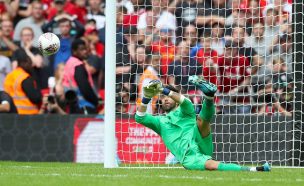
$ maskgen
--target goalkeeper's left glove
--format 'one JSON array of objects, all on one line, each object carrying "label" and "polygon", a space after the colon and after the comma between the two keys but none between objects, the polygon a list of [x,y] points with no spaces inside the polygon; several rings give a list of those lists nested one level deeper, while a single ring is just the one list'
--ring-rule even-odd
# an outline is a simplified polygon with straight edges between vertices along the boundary
[{"label": "goalkeeper's left glove", "polygon": [[160,80],[154,80],[150,81],[148,86],[153,90],[154,95],[153,98],[156,94],[161,93],[168,96],[170,93],[171,92],[170,89],[163,87],[163,86]]},{"label": "goalkeeper's left glove", "polygon": [[160,92],[162,91],[162,85],[160,81],[158,80],[153,80],[151,81],[150,81],[148,85],[144,86],[143,89],[144,97],[149,98],[150,98],[150,99],[156,95]]},{"label": "goalkeeper's left glove", "polygon": [[151,99],[152,98],[162,91],[162,83],[158,80],[153,80],[149,82],[149,84],[143,87],[143,92],[144,96],[142,100],[142,103],[147,104],[148,104]]}]

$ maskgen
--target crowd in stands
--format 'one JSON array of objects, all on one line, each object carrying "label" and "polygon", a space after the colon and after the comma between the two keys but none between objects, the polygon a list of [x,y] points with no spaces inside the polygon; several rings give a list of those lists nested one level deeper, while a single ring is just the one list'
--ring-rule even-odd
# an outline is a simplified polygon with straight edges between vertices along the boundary
[{"label": "crowd in stands", "polygon": [[[192,99],[199,109],[202,96],[196,88],[188,84],[188,76],[193,75],[200,75],[218,86],[218,92],[216,98],[217,112],[224,114],[276,114],[291,116],[293,95],[292,62],[292,0],[117,0],[116,33],[116,61],[105,61],[106,38],[115,36],[105,36],[106,21],[105,16],[105,0],[5,0],[0,2],[0,19],[1,23],[0,34],[0,98],[1,104],[14,103],[10,108],[0,106],[0,112],[12,112],[21,114],[70,113],[80,113],[84,114],[97,113],[103,114],[105,63],[116,63],[116,111],[120,113],[134,113],[137,103],[141,102],[143,86],[151,80],[158,79],[164,83],[173,85]],[[40,35],[47,32],[52,32],[59,36],[61,48],[54,56],[43,56],[38,49],[37,42]],[[151,113],[162,112],[156,96],[147,110]]]}]

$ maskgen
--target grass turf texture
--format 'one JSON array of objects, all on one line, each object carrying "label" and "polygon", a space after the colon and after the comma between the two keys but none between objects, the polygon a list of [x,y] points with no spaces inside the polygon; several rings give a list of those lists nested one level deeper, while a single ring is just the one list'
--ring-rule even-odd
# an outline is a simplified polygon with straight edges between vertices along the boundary
[{"label": "grass turf texture", "polygon": [[268,185],[283,186],[304,185],[304,169],[275,168],[270,172],[263,173],[263,172],[252,173],[248,172],[223,172],[215,171],[211,172],[205,171],[189,171],[182,169],[128,169],[119,168],[117,169],[105,169],[99,164],[86,164],[64,163],[56,163],[0,162],[0,185],[6,186],[7,185],[11,186],[16,185],[20,186],[24,185],[28,185],[32,186],[37,185],[56,185],[73,186],[84,185],[127,186],[135,186],[139,185],[150,186],[150,185],[157,186],[161,185],[166,186],[170,185],[174,186],[183,185],[191,186],[200,185],[209,185],[207,186],[218,185],[232,186],[243,185],[249,186],[252,185]]}]

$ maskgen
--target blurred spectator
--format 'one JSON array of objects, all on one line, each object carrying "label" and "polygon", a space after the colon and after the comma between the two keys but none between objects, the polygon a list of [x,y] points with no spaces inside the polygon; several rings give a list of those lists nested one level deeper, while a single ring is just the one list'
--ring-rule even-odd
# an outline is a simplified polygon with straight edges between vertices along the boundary
[{"label": "blurred spectator", "polygon": [[4,85],[4,90],[12,97],[17,108],[19,114],[38,114],[39,110],[38,107],[42,101],[42,97],[39,89],[36,85],[36,83],[34,79],[31,75],[32,66],[32,62],[30,58],[26,53],[26,51],[22,49],[18,49],[15,54],[16,59],[18,63],[18,67],[8,74],[5,80]]},{"label": "blurred spectator", "polygon": [[143,74],[144,70],[144,65],[148,59],[147,55],[146,54],[146,50],[144,46],[142,45],[138,45],[135,50],[135,58],[130,66],[130,70],[129,70],[128,74],[124,74],[124,84],[123,86],[129,91],[130,95],[130,98],[133,102],[136,98],[137,90],[137,86],[139,82],[140,76]]},{"label": "blurred spectator", "polygon": [[13,23],[9,20],[4,20],[3,22],[2,20],[0,31],[0,55],[2,55],[11,58],[14,51],[18,49],[18,46],[14,43],[12,38],[13,30]]},{"label": "blurred spectator", "polygon": [[78,21],[82,24],[84,25],[86,22],[86,20],[87,10],[85,6],[86,6],[86,0],[75,0],[67,2],[67,4],[65,8],[65,12],[70,15],[75,16]]},{"label": "blurred spectator", "polygon": [[3,21],[7,21],[7,20],[11,21],[11,18],[9,14],[7,13],[3,13],[1,14],[0,15],[0,21],[2,22]]},{"label": "blurred spectator", "polygon": [[125,41],[127,42],[126,45],[127,43],[128,52],[132,60],[136,59],[135,58],[135,52],[136,46],[143,43],[143,42],[139,40],[138,33],[138,31],[136,27],[135,26],[132,26],[124,28],[123,32]]},{"label": "blurred spectator", "polygon": [[169,5],[168,10],[176,16],[178,28],[177,31],[177,36],[182,36],[183,34],[182,32],[184,27],[185,27],[190,24],[195,24],[195,20],[197,16],[204,16],[207,9],[211,7],[209,1],[195,0],[175,0],[170,2],[172,3]]},{"label": "blurred spectator", "polygon": [[225,45],[225,49],[224,56],[220,57],[219,57],[218,61],[219,75],[220,76],[219,81],[219,85],[218,87],[220,92],[227,93],[228,93],[235,88],[241,85],[241,84],[245,79],[246,77],[250,75],[250,63],[248,59],[240,53],[238,53],[238,44],[228,40]]},{"label": "blurred spectator", "polygon": [[242,7],[242,2],[240,5],[240,1],[242,0],[232,0],[232,14],[225,19],[225,25],[229,27],[236,25],[240,27],[250,28],[250,25],[246,22],[249,20],[247,16],[248,8],[243,5]]},{"label": "blurred spectator", "polygon": [[[153,0],[152,2],[151,0],[152,6],[153,18],[156,19],[157,19],[155,27],[159,29],[164,28],[174,30],[176,30],[176,20],[175,16],[171,13],[167,11],[168,1],[169,0]],[[140,14],[137,26],[138,29],[145,29],[147,26],[147,13]]]},{"label": "blurred spectator", "polygon": [[156,21],[157,20],[154,16],[153,18],[153,11],[149,10],[150,11],[146,11],[146,18],[147,26],[144,28],[138,30],[140,39],[144,41],[145,45],[150,46],[152,42],[159,40],[159,29],[155,27]]},{"label": "blurred spectator", "polygon": [[44,23],[43,10],[43,4],[39,1],[33,1],[31,4],[31,10],[32,8],[31,14],[32,15],[19,21],[15,28],[13,39],[17,41],[20,41],[21,30],[25,27],[31,27],[34,32],[34,40],[33,45],[36,46],[37,41],[41,34],[43,34],[41,27]]},{"label": "blurred spectator", "polygon": [[280,29],[280,25],[276,23],[278,23],[279,14],[277,10],[276,10],[274,5],[272,4],[268,4],[263,11],[264,20],[265,26],[265,31],[264,36],[266,40],[266,43],[271,43],[274,39],[279,33]]},{"label": "blurred spectator", "polygon": [[250,0],[248,4],[248,11],[247,15],[248,17],[248,21],[246,21],[250,23],[250,25],[252,25],[258,23],[263,23],[263,19],[261,18],[263,18],[261,10],[261,7],[259,5],[259,0]]},{"label": "blurred spectator", "polygon": [[[160,61],[160,57],[159,53],[152,53],[147,58],[144,63],[144,71],[142,75],[140,76],[138,84],[138,95],[137,104],[140,104],[143,96],[143,87],[147,85],[151,80],[160,80],[159,74],[160,72],[160,67],[159,69]],[[147,108],[147,112],[151,113],[152,114],[156,112],[156,107],[157,99],[156,97],[152,99],[152,102],[150,102]]]},{"label": "blurred spectator", "polygon": [[5,78],[10,71],[11,73],[12,68],[11,70],[11,63],[10,59],[4,56],[0,55],[0,91],[3,90],[4,86],[3,88],[3,85]]},{"label": "blurred spectator", "polygon": [[191,52],[190,53],[190,57],[195,57],[197,52],[196,49],[197,49],[197,45],[199,45],[198,40],[198,34],[195,26],[191,24],[190,24],[185,27],[184,26],[183,35],[183,40],[185,40],[188,44],[189,42]]},{"label": "blurred spectator", "polygon": [[54,0],[53,5],[53,6],[48,9],[47,20],[50,21],[57,16],[64,14],[65,14],[65,12],[64,8],[66,4],[66,1],[64,0]]},{"label": "blurred spectator", "polygon": [[225,42],[225,36],[224,38],[225,29],[223,24],[219,22],[216,22],[211,25],[211,37],[212,39],[211,48],[217,52],[219,56],[224,54]]},{"label": "blurred spectator", "polygon": [[18,114],[17,109],[15,105],[11,96],[4,91],[0,90],[0,113],[13,113]]},{"label": "blurred spectator", "polygon": [[[136,49],[138,42],[137,31],[136,27],[132,26],[133,27],[127,27],[123,30],[122,25],[120,25],[120,30],[119,27],[120,33],[116,35],[117,42],[116,46],[116,50],[119,51],[123,51],[121,52],[117,52],[116,57],[116,75],[117,83],[131,82],[130,81],[130,75],[127,74],[131,72],[130,71],[132,66],[132,61],[136,61],[137,60],[136,53]],[[121,85],[118,86],[122,87]]]},{"label": "blurred spectator", "polygon": [[95,25],[88,25],[87,23],[85,30],[84,36],[83,39],[87,42],[89,50],[92,55],[95,55],[101,58],[102,57],[104,56],[104,44],[99,41],[98,32]]},{"label": "blurred spectator", "polygon": [[[146,6],[146,3],[148,6],[148,1],[142,0],[132,0],[130,1],[126,0],[122,0],[119,4],[118,2],[118,6],[120,5],[126,8],[127,10],[127,14],[123,16],[123,25],[126,26],[136,26],[138,22],[139,16],[145,12],[147,8],[148,9]],[[129,10],[129,6],[126,5],[130,3],[132,3],[133,7],[133,8],[130,12]],[[126,4],[125,2],[130,2]]]},{"label": "blurred spectator", "polygon": [[264,37],[264,27],[263,23],[255,23],[253,26],[253,28],[251,36],[246,39],[245,42],[245,46],[253,48],[257,53],[260,56],[264,58],[269,54],[269,50],[270,50],[269,46],[271,46],[271,43],[266,43],[266,41]]},{"label": "blurred spectator", "polygon": [[42,100],[42,104],[40,110],[39,109],[39,114],[58,114],[65,115],[66,113],[58,104],[55,97],[53,97],[49,95],[45,95]]},{"label": "blurred spectator", "polygon": [[88,9],[87,20],[94,19],[96,22],[96,28],[99,29],[103,28],[105,25],[105,17],[104,13],[101,9],[101,4],[103,0],[89,0],[88,2],[89,6]]},{"label": "blurred spectator", "polygon": [[[34,31],[29,27],[24,27],[21,31],[20,35],[21,40],[19,44],[20,47],[25,50],[26,54],[29,56],[32,62],[32,71],[31,73],[36,82],[37,82],[37,86],[40,88],[46,88],[47,86],[46,82],[48,77],[47,78],[48,74],[43,70],[44,64],[44,60],[42,55],[38,48],[37,48],[33,46],[34,40]],[[16,53],[18,53],[19,52],[14,52],[12,59],[12,64],[14,70],[17,66]]]},{"label": "blurred spectator", "polygon": [[293,69],[293,65],[292,52],[293,52],[292,47],[293,43],[292,40],[292,36],[287,34],[283,34],[285,35],[280,36],[279,41],[279,45],[276,45],[273,50],[274,53],[273,53],[272,57],[275,59],[279,59],[279,58],[283,60],[284,61],[287,68],[287,72],[290,73],[291,73]]},{"label": "blurred spectator", "polygon": [[[70,103],[70,112],[73,113],[84,113],[82,114],[97,113],[96,109],[98,104],[98,98],[94,90],[94,86],[93,81],[91,75],[86,68],[84,62],[83,62],[88,56],[86,45],[84,41],[80,39],[75,39],[72,44],[72,56],[68,60],[66,64],[64,69],[63,84],[65,91],[65,97]],[[71,100],[70,99],[67,94],[69,92],[71,93],[72,90],[74,95],[75,93],[77,97],[76,101],[75,99]]]},{"label": "blurred spectator", "polygon": [[[273,107],[281,114],[288,116],[292,116],[292,114],[285,109],[280,103],[279,100],[285,99],[285,96],[288,93],[284,90],[288,90],[289,82],[292,82],[291,76],[288,76],[286,65],[283,60],[279,59],[275,59],[277,60],[273,60],[272,64],[267,65],[263,72],[257,77],[257,79],[253,85],[253,90],[256,94],[255,99],[260,105],[258,108],[258,113],[263,114],[267,113],[272,112],[268,107],[268,106]],[[268,112],[267,109],[268,108]]]},{"label": "blurred spectator", "polygon": [[59,64],[56,69],[55,72],[54,77],[55,75],[55,83],[54,92],[58,100],[58,101],[63,102],[64,100],[64,89],[63,85],[64,69],[65,65],[63,64]]},{"label": "blurred spectator", "polygon": [[[56,70],[55,73],[55,77],[50,77],[48,80],[49,94],[45,94],[42,100],[42,104],[40,109],[39,112],[41,114],[51,114],[55,113],[62,114],[66,114],[66,112],[62,109],[65,108],[64,93],[64,89],[62,83],[63,74],[64,70],[64,65],[62,64],[60,64]],[[62,77],[57,77],[60,76]],[[59,80],[57,79],[60,78]]]},{"label": "blurred spectator", "polygon": [[82,36],[84,32],[84,26],[77,20],[75,16],[70,16],[70,15],[63,12],[63,13],[58,15],[53,19],[47,23],[42,26],[43,33],[44,32],[52,32],[57,35],[61,35],[62,30],[61,29],[59,26],[59,24],[60,20],[64,19],[68,19],[70,22],[70,28],[71,26],[69,33],[72,36],[78,38]]},{"label": "blurred spectator", "polygon": [[234,27],[232,31],[232,41],[238,44],[238,51],[239,55],[245,56],[249,60],[250,64],[252,67],[252,73],[255,73],[260,65],[264,63],[263,60],[257,53],[254,49],[255,48],[247,47],[245,44],[246,42],[249,38],[246,32],[244,27]]},{"label": "blurred spectator", "polygon": [[[117,68],[116,70],[117,74],[121,78],[120,82],[116,84],[116,103],[118,106],[117,111],[120,110],[124,110],[127,112],[131,112],[132,109],[129,107],[132,105],[129,105],[130,101],[135,101],[137,92],[137,86],[139,83],[140,77],[142,73],[143,75],[144,69],[144,65],[147,59],[145,48],[143,45],[139,45],[136,47],[135,54],[135,59],[133,63],[127,66]],[[125,69],[123,70],[127,72],[124,72],[120,69]]]},{"label": "blurred spectator", "polygon": [[[31,0],[13,0],[11,4],[16,13],[16,15],[14,17],[14,25],[15,25],[22,19],[27,17],[31,15],[32,11],[32,7]],[[39,0],[35,0],[33,1],[37,1]]]},{"label": "blurred spectator", "polygon": [[225,17],[229,16],[231,14],[231,10],[229,9],[227,0],[211,0],[212,4],[211,2],[211,8],[206,11],[211,11],[210,15],[216,15],[220,16]]},{"label": "blurred spectator", "polygon": [[49,9],[48,12],[48,19],[49,21],[53,19],[55,17],[64,14],[68,14],[72,17],[75,17],[81,24],[85,24],[87,13],[86,6],[85,8],[86,1],[84,0],[75,0],[71,1],[61,0],[55,0],[54,2],[54,6]]},{"label": "blurred spectator", "polygon": [[174,85],[177,87],[185,93],[195,90],[195,86],[189,85],[188,80],[189,76],[194,75],[202,75],[202,68],[201,66],[196,59],[192,58],[190,58],[190,50],[189,45],[186,41],[182,41],[178,46],[178,52],[177,57],[175,61],[169,65],[168,72],[168,84]]},{"label": "blurred spectator", "polygon": [[216,51],[211,48],[212,40],[209,33],[208,35],[207,33],[201,37],[200,40],[200,45],[201,47],[199,48],[197,53],[195,57],[197,58],[197,60],[202,67],[203,67],[203,71],[204,79],[205,79],[215,84],[217,84],[217,71],[218,55]]},{"label": "blurred spectator", "polygon": [[[90,73],[93,79],[95,89],[96,88],[100,88],[102,86],[99,83],[100,74],[99,74],[102,69],[104,65],[104,58],[100,58],[100,56],[96,55],[96,51],[95,49],[91,49],[91,50],[88,55],[88,57],[85,61],[86,67],[87,69]],[[86,47],[89,48],[91,47]],[[93,51],[95,50],[95,52]],[[87,44],[88,46],[88,43]]]},{"label": "blurred spectator", "polygon": [[289,1],[291,0],[268,0],[268,4],[273,4],[279,15],[279,22],[282,23],[286,20],[290,23],[291,23],[292,19],[292,5]]},{"label": "blurred spectator", "polygon": [[16,15],[18,7],[16,5],[16,1],[11,1],[13,2],[9,1],[3,0],[1,1],[0,2],[0,15],[7,13],[8,13],[8,14],[10,18],[14,18]]},{"label": "blurred spectator", "polygon": [[206,0],[204,1],[205,5],[205,8],[202,15],[197,16],[196,20],[196,24],[199,26],[201,26],[204,28],[207,24],[211,25],[216,22],[224,23],[225,22],[225,18],[229,16],[232,12],[230,8],[228,8],[228,4],[227,0],[211,0],[209,7]]},{"label": "blurred spectator", "polygon": [[173,32],[172,30],[163,28],[164,29],[160,29],[160,40],[152,43],[152,52],[156,52],[160,53],[161,57],[161,73],[162,75],[166,75],[168,70],[168,66],[172,61],[173,63],[175,52],[175,46],[172,41],[172,36]]},{"label": "blurred spectator", "polygon": [[[242,95],[240,96],[237,94],[240,92],[246,92],[245,85],[248,85],[250,81],[250,75],[251,69],[249,60],[244,56],[238,53],[238,44],[228,40],[225,45],[225,50],[224,55],[218,59],[218,67],[219,79],[218,88],[220,93],[225,93],[224,97],[222,97],[221,103],[224,107],[222,111],[224,113],[241,113],[243,114],[250,113],[252,107],[244,105],[244,103],[250,100],[247,96]],[[242,103],[237,107],[232,106],[238,102]]]},{"label": "blurred spectator", "polygon": [[127,0],[117,0],[117,6],[120,7],[122,6],[126,8],[127,10],[127,14],[130,14],[134,12],[134,6],[132,2],[133,1]]}]

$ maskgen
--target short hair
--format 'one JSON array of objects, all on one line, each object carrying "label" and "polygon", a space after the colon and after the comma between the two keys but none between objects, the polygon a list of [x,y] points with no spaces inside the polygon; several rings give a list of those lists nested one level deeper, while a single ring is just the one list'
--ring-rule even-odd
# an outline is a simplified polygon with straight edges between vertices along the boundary
[{"label": "short hair", "polygon": [[96,21],[93,17],[92,19],[88,19],[87,22],[87,24],[90,23],[96,24]]},{"label": "short hair", "polygon": [[19,66],[21,65],[22,67],[22,64],[29,62],[31,62],[31,60],[29,56],[27,54],[23,48],[20,48],[16,50],[14,54],[16,60]]},{"label": "short hair", "polygon": [[75,39],[72,43],[71,47],[72,51],[76,51],[80,45],[86,45],[85,41],[81,39]]},{"label": "short hair", "polygon": [[32,28],[30,27],[25,27],[21,29],[20,35],[22,35],[22,32],[25,30],[30,30],[31,31],[33,36],[34,36],[34,32]]},{"label": "short hair", "polygon": [[71,20],[70,20],[67,18],[61,18],[63,19],[59,19],[57,23],[58,23],[58,25],[62,23],[69,22],[71,26]]}]

